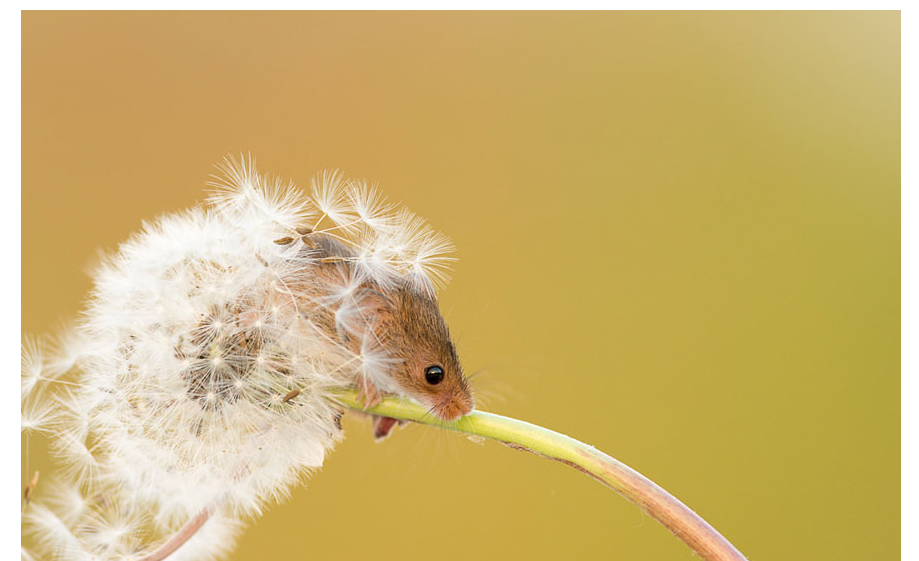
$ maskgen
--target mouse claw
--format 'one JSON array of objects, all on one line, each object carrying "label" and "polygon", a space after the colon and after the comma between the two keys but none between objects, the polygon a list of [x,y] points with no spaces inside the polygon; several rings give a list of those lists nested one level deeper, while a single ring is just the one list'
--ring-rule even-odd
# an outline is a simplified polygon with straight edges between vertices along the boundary
[{"label": "mouse claw", "polygon": [[382,401],[382,393],[376,385],[366,380],[362,380],[360,384],[357,400],[362,404],[365,410],[375,406]]}]

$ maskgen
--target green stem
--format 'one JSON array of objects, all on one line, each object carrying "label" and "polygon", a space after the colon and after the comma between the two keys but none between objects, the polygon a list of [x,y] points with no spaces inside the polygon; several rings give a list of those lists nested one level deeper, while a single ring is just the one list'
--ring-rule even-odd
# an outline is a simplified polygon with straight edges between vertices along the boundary
[{"label": "green stem", "polygon": [[465,434],[493,439],[518,450],[523,450],[564,463],[592,477],[619,493],[661,523],[702,558],[711,561],[746,561],[745,557],[724,537],[694,512],[666,491],[639,473],[595,448],[564,435],[523,421],[477,410],[455,421],[444,421],[435,417],[424,407],[409,401],[388,397],[376,406],[365,409],[358,400],[356,390],[341,390],[335,394],[341,405],[351,409],[451,430]]}]

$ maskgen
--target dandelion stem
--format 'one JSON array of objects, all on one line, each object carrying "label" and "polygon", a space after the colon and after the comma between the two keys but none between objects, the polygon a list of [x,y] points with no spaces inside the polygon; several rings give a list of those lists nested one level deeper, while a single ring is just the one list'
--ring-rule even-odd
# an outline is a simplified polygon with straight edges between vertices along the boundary
[{"label": "dandelion stem", "polygon": [[433,417],[427,409],[415,403],[389,396],[376,406],[365,409],[357,399],[357,392],[352,389],[335,392],[339,403],[351,409],[447,429],[466,434],[493,439],[515,449],[528,451],[543,457],[560,461],[594,478],[620,494],[657,520],[702,558],[709,561],[746,561],[745,557],[715,529],[683,503],[656,484],[631,468],[593,447],[559,433],[522,421],[487,412],[475,411],[455,421],[449,422]]},{"label": "dandelion stem", "polygon": [[197,515],[188,522],[174,535],[167,541],[157,549],[142,559],[141,561],[161,561],[165,559],[173,553],[193,536],[209,518],[210,514],[209,509],[204,509]]}]

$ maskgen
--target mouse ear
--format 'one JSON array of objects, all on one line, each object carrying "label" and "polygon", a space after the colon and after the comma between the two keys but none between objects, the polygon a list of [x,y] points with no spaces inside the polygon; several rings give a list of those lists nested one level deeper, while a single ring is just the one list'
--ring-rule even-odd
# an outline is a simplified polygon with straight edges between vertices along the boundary
[{"label": "mouse ear", "polygon": [[360,308],[368,313],[377,315],[391,313],[395,305],[391,297],[381,291],[368,288],[360,291],[358,298]]},{"label": "mouse ear", "polygon": [[335,326],[340,333],[360,339],[369,332],[376,331],[379,325],[385,323],[392,314],[394,304],[387,296],[376,290],[364,288],[356,291],[349,297],[343,301],[335,312]]}]

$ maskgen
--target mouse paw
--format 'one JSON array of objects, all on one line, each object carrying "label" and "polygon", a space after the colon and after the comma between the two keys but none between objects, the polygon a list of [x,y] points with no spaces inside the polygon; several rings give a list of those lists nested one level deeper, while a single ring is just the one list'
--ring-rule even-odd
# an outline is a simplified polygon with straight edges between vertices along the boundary
[{"label": "mouse paw", "polygon": [[372,422],[372,432],[375,441],[379,442],[387,438],[395,427],[402,424],[397,420],[389,417],[385,417],[374,415]]},{"label": "mouse paw", "polygon": [[356,399],[367,409],[379,404],[382,400],[382,393],[378,387],[371,382],[363,379],[359,384],[359,391]]},{"label": "mouse paw", "polygon": [[372,424],[374,440],[379,442],[387,438],[395,427],[400,427],[405,425],[409,421],[403,420],[398,420],[393,418],[374,415],[373,416]]}]

